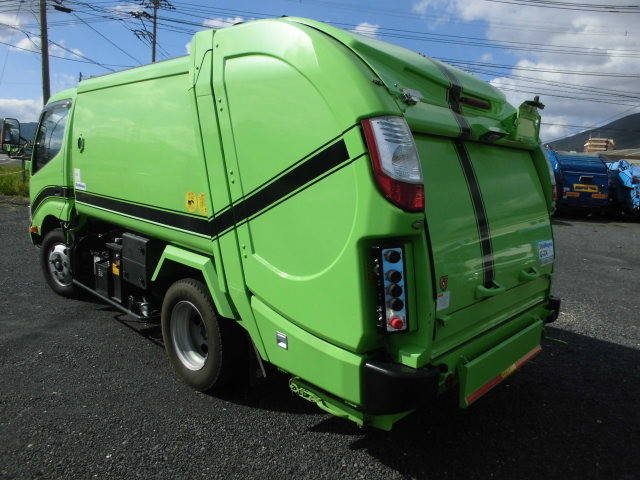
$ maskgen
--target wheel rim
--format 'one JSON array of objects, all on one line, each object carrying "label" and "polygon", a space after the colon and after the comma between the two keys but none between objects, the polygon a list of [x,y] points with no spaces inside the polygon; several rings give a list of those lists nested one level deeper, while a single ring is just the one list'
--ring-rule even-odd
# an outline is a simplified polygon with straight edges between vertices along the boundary
[{"label": "wheel rim", "polygon": [[198,309],[189,301],[184,300],[177,303],[172,310],[170,324],[171,336],[174,348],[178,358],[183,365],[190,370],[200,370],[204,365],[208,356],[208,343],[206,326]]},{"label": "wheel rim", "polygon": [[51,276],[55,283],[64,288],[72,284],[72,278],[69,251],[68,247],[62,243],[55,243],[49,251],[48,260],[48,265]]}]

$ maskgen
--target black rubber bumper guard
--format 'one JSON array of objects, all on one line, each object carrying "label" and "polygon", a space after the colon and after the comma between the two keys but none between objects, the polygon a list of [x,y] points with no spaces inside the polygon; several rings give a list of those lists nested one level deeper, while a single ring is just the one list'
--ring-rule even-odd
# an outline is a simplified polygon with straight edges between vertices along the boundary
[{"label": "black rubber bumper guard", "polygon": [[364,398],[363,409],[365,413],[375,415],[399,413],[418,408],[436,398],[438,382],[440,371],[437,367],[429,366],[417,369],[389,361],[375,360],[366,361],[364,366],[363,379]]}]

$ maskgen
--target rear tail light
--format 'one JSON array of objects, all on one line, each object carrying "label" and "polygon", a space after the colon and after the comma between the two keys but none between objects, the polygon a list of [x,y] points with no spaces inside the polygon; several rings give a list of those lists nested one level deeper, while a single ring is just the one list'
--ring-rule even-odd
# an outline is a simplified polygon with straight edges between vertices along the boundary
[{"label": "rear tail light", "polygon": [[399,246],[373,247],[373,262],[377,285],[377,326],[383,333],[398,333],[407,331],[408,325],[407,291],[406,286],[406,272],[403,247]]},{"label": "rear tail light", "polygon": [[397,206],[406,211],[413,212],[421,212],[424,208],[424,193],[423,180],[419,158],[412,134],[404,118],[396,116],[383,116],[363,120],[362,124],[366,141],[370,154],[374,174],[377,184],[384,196]]}]

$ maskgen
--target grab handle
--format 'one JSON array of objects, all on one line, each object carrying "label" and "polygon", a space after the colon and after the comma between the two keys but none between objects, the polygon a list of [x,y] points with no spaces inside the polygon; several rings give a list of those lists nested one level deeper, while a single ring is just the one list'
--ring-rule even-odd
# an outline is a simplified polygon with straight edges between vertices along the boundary
[{"label": "grab handle", "polygon": [[495,282],[494,281],[491,287],[487,287],[483,285],[478,285],[476,288],[476,297],[480,298],[484,298],[494,296],[504,292],[506,290],[505,287]]},{"label": "grab handle", "polygon": [[534,267],[529,267],[529,268],[521,270],[519,276],[520,281],[528,281],[533,280],[538,277],[540,276],[540,274],[539,270]]}]

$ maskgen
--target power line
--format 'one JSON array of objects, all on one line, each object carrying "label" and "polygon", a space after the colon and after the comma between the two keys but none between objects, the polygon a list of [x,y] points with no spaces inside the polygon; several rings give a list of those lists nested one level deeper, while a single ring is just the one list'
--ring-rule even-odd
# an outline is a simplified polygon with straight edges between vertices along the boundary
[{"label": "power line", "polygon": [[640,78],[640,73],[630,73],[626,74],[622,73],[609,73],[585,71],[559,70],[557,69],[546,69],[535,67],[529,67],[482,62],[467,61],[459,59],[455,59],[442,57],[432,57],[444,62],[452,64],[473,65],[503,69],[549,73],[559,73],[568,75],[583,76],[609,77],[628,78]]},{"label": "power line", "polygon": [[86,22],[80,17],[71,11],[71,14],[96,33],[120,51],[135,61],[139,64],[143,63],[142,62],[130,54],[110,39]]},{"label": "power line", "polygon": [[[69,61],[77,63],[91,64],[95,64],[94,62],[76,59],[61,56],[53,54],[49,54],[49,56],[63,60]],[[0,44],[5,45],[9,47],[28,52],[33,53],[40,55],[41,51],[24,48],[4,41],[0,41]],[[102,64],[108,66],[120,68],[131,68],[136,66],[129,65],[107,64]]]},{"label": "power line", "polygon": [[[440,34],[411,30],[380,27],[377,34],[384,37],[396,38],[435,43],[439,43],[502,49],[508,50],[551,53],[552,54],[598,56],[630,58],[640,58],[640,50],[612,50],[565,45],[546,44],[522,42],[504,39],[492,40],[477,37],[446,34]],[[198,6],[190,8],[190,12],[216,12],[220,14],[245,14],[262,17],[272,17],[276,15],[260,12],[226,9],[209,9]],[[162,21],[203,28],[203,23],[167,17],[159,17]],[[184,12],[181,8],[176,11],[181,15],[202,19],[206,19],[205,15]],[[339,22],[327,22],[332,24],[353,27],[358,25]],[[93,9],[105,13],[113,13],[101,7],[89,6]],[[88,5],[84,2],[76,1],[75,3]],[[184,2],[183,5],[195,5]],[[192,33],[186,31],[182,33]]]},{"label": "power line", "polygon": [[467,71],[495,77],[514,79],[519,82],[539,84],[561,87],[570,88],[570,93],[576,91],[603,96],[636,99],[640,99],[640,92],[615,90],[595,86],[585,85],[578,85],[565,82],[533,78],[512,74],[505,74],[502,72],[497,72],[476,67],[467,67]]},{"label": "power line", "polygon": [[523,6],[548,8],[566,10],[606,13],[635,13],[640,12],[640,6],[634,5],[606,5],[584,4],[580,4],[569,2],[561,2],[530,0],[483,0],[487,2],[518,5]]},{"label": "power line", "polygon": [[[48,40],[48,43],[52,44],[63,50],[76,56],[84,59],[94,64],[113,72],[113,69],[84,55],[66,47],[52,40]],[[35,45],[35,43],[30,36],[32,35],[37,37],[37,34],[28,31],[18,27],[0,22],[0,26],[1,25],[17,30],[21,32]]]},{"label": "power line", "polygon": [[[587,128],[580,127],[580,131],[576,132],[572,132],[571,135],[575,135],[581,133],[582,131],[601,128],[605,124],[623,118],[623,115],[631,111],[640,107],[640,104],[637,104],[626,109],[612,116],[608,117],[603,120],[596,122],[590,127],[585,127]],[[544,143],[551,143],[562,139],[566,137],[566,133],[563,137],[559,137]]]},{"label": "power line", "polygon": [[640,132],[640,129],[627,129],[608,127],[606,125],[602,125],[598,127],[592,127],[576,125],[556,123],[542,121],[542,126],[547,126],[549,125],[554,126],[571,127],[583,129],[582,131],[593,130],[601,130],[609,132],[609,131],[614,132],[631,132],[636,133]]}]

